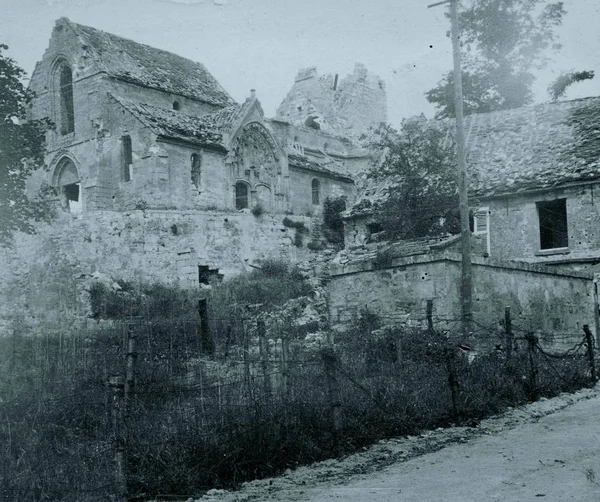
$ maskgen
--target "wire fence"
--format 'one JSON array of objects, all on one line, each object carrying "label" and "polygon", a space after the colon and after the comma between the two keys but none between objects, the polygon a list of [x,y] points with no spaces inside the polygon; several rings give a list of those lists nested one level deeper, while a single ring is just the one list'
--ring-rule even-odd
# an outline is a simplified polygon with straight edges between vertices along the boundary
[{"label": "wire fence", "polygon": [[[39,335],[18,332],[0,341],[0,501],[74,500],[125,500],[129,498],[184,499],[214,487],[229,487],[243,481],[354,449],[378,439],[481,418],[505,407],[595,383],[595,347],[589,328],[577,336],[577,342],[560,352],[549,350],[542,341],[545,335],[507,323],[492,326],[474,319],[472,339],[485,340],[491,349],[473,360],[468,342],[460,334],[461,319],[435,316],[433,310],[414,316],[424,327],[383,328],[399,317],[357,315],[355,325],[346,333],[321,332],[309,338],[300,330],[290,331],[288,322],[258,315],[218,320],[208,328],[199,320],[133,318],[97,325],[70,325]],[[573,334],[565,334],[564,340],[573,340]]]}]

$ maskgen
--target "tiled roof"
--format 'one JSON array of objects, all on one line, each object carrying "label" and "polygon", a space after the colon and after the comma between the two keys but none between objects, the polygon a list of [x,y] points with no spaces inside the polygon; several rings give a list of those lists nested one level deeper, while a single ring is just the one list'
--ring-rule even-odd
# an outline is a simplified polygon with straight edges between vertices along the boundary
[{"label": "tiled roof", "polygon": [[288,151],[288,159],[290,167],[296,167],[322,173],[332,177],[349,181],[353,181],[353,179],[346,169],[332,161],[328,162],[327,166],[318,163],[310,160],[306,156],[296,153]]},{"label": "tiled roof", "polygon": [[[531,190],[559,187],[577,182],[600,180],[600,97],[592,97],[577,100],[543,104],[511,110],[472,115],[465,118],[466,146],[470,195],[475,197],[500,196]],[[358,194],[355,204],[346,212],[345,217],[368,215],[374,206],[384,201],[394,183],[393,179],[379,180],[366,179]],[[451,136],[454,132],[454,120],[439,122],[430,122],[430,126],[446,128]]]},{"label": "tiled roof", "polygon": [[235,103],[232,98],[202,64],[189,60],[178,55],[108,33],[63,19],[83,40],[93,52],[96,62],[103,71],[118,79],[188,97],[218,106],[226,106]]},{"label": "tiled roof", "polygon": [[224,147],[222,134],[217,126],[210,120],[206,121],[204,117],[197,117],[178,111],[158,107],[143,103],[135,103],[128,99],[110,94],[113,98],[150,128],[158,135],[208,146]]},{"label": "tiled roof", "polygon": [[466,142],[470,175],[470,193],[479,196],[507,194],[526,190],[556,187],[574,182],[600,179],[600,96],[576,100],[543,104],[511,110],[473,115],[465,120]]}]

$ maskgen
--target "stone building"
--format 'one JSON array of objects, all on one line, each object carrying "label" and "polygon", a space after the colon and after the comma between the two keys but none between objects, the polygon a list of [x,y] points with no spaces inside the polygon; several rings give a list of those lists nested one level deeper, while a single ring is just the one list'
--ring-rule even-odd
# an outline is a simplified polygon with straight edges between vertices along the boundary
[{"label": "stone building", "polygon": [[[543,104],[511,110],[473,115],[466,118],[465,123],[469,187],[469,200],[474,216],[474,233],[484,239],[485,255],[496,259],[529,262],[578,269],[600,263],[600,244],[598,192],[600,188],[600,98],[592,97],[577,100]],[[369,241],[378,228],[369,208],[387,194],[388,186],[370,183],[360,192],[355,205],[348,211],[346,223],[347,246],[359,245]],[[433,123],[431,127],[447,127],[452,124]]]},{"label": "stone building", "polygon": [[[86,291],[92,281],[98,279],[157,282],[197,289],[216,277],[226,277],[248,270],[267,257],[295,262],[307,259],[311,253],[306,244],[322,222],[322,206],[327,197],[344,197],[350,205],[354,196],[354,172],[364,169],[371,159],[348,129],[320,129],[280,114],[273,118],[266,118],[254,89],[243,103],[236,103],[203,65],[182,57],[61,18],[57,21],[46,50],[31,76],[30,87],[36,94],[30,111],[33,118],[49,117],[57,127],[47,135],[47,169],[35,173],[28,186],[32,195],[45,184],[54,187],[57,194],[57,217],[50,225],[38,225],[36,236],[16,235],[13,250],[0,249],[0,304],[6,307],[0,315],[0,332],[11,312],[27,312],[30,319],[68,318],[86,315]],[[344,106],[347,127],[360,122],[361,110],[373,100],[386,99],[383,86],[363,68],[343,80],[353,100]],[[297,236],[284,218],[306,225],[310,233]]]},{"label": "stone building", "polygon": [[[73,210],[129,210],[139,207],[159,209],[201,209],[240,210],[260,205],[267,212],[318,213],[327,196],[352,196],[353,184],[351,172],[366,162],[366,154],[337,129],[321,130],[289,120],[282,113],[272,120],[266,119],[253,90],[244,103],[237,104],[204,66],[173,54],[63,19],[57,21],[47,50],[33,72],[30,87],[37,95],[32,108],[32,117],[50,117],[57,127],[48,137],[49,184],[61,189],[64,207]],[[354,102],[345,104],[347,127],[360,120],[361,110],[373,100],[368,90],[362,89],[362,98],[354,88],[372,78],[363,67],[358,74],[346,77],[344,87],[355,94]],[[383,88],[376,87],[377,99],[385,99]]]}]

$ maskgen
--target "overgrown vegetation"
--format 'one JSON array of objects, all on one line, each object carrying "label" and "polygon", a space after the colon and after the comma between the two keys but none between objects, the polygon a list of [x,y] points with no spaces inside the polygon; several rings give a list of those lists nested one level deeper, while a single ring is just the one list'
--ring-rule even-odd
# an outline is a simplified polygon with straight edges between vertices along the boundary
[{"label": "overgrown vegetation", "polygon": [[323,220],[322,231],[323,235],[328,242],[338,246],[343,246],[344,242],[344,226],[341,214],[346,210],[346,197],[341,197],[333,198],[327,197],[323,204]]},{"label": "overgrown vegetation", "polygon": [[568,87],[578,82],[594,79],[594,71],[572,71],[570,72],[560,74],[552,84],[548,88],[548,92],[552,101],[556,101],[565,96]]},{"label": "overgrown vegetation", "polygon": [[308,233],[308,229],[305,224],[301,221],[295,221],[285,216],[282,222],[284,226],[288,228],[295,229],[293,244],[297,247],[302,247],[303,243],[303,236]]},{"label": "overgrown vegetation", "polygon": [[381,185],[382,198],[373,205],[372,216],[386,233],[388,238],[405,239],[440,236],[457,233],[460,228],[460,220],[458,212],[458,195],[454,151],[452,143],[448,141],[446,131],[420,120],[404,121],[399,132],[390,126],[382,126],[375,134],[372,146],[382,152],[383,158],[372,170],[370,176],[374,185]]},{"label": "overgrown vegetation", "polygon": [[[129,495],[141,499],[159,499],[163,496],[197,497],[210,488],[231,487],[243,481],[274,474],[287,468],[355,450],[384,437],[417,433],[429,428],[476,420],[541,395],[548,397],[588,384],[587,363],[582,353],[550,361],[537,351],[533,356],[538,371],[534,388],[529,378],[531,358],[525,349],[517,350],[510,362],[496,352],[480,357],[470,364],[457,354],[455,364],[458,383],[458,415],[454,414],[448,380],[447,351],[456,349],[447,334],[413,329],[385,328],[374,314],[365,310],[356,317],[351,330],[337,337],[334,363],[339,384],[342,426],[334,435],[323,353],[289,337],[289,354],[284,366],[279,349],[284,332],[274,333],[267,357],[259,357],[256,339],[257,317],[245,305],[260,299],[268,309],[306,291],[302,279],[281,262],[266,262],[249,276],[214,286],[210,300],[218,304],[219,320],[245,324],[239,340],[218,344],[210,358],[204,357],[198,336],[199,318],[185,312],[195,303],[189,295],[173,289],[148,286],[119,293],[106,289],[94,292],[96,309],[101,317],[110,319],[102,330],[63,325],[43,336],[27,336],[16,329],[14,336],[0,339],[0,409],[3,418],[0,430],[0,495],[5,499],[26,502],[45,500],[79,501],[109,500],[117,493],[115,447],[111,422],[113,396],[107,377],[125,372],[128,330],[136,335],[136,381],[127,412],[123,417]],[[142,321],[128,316],[146,311]],[[109,297],[128,294],[123,303]]]}]

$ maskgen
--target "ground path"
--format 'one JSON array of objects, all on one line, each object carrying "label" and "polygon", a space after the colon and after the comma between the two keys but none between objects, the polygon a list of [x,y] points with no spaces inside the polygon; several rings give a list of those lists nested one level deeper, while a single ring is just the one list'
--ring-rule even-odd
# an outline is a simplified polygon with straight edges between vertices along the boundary
[{"label": "ground path", "polygon": [[336,500],[352,502],[434,501],[457,502],[573,501],[586,502],[600,501],[600,389],[592,389],[531,404],[482,422],[477,428],[463,428],[441,429],[421,436],[380,442],[362,453],[339,460],[332,460],[301,468],[280,477],[248,483],[238,493],[216,492],[200,500],[231,501],[260,500],[325,502]]}]

